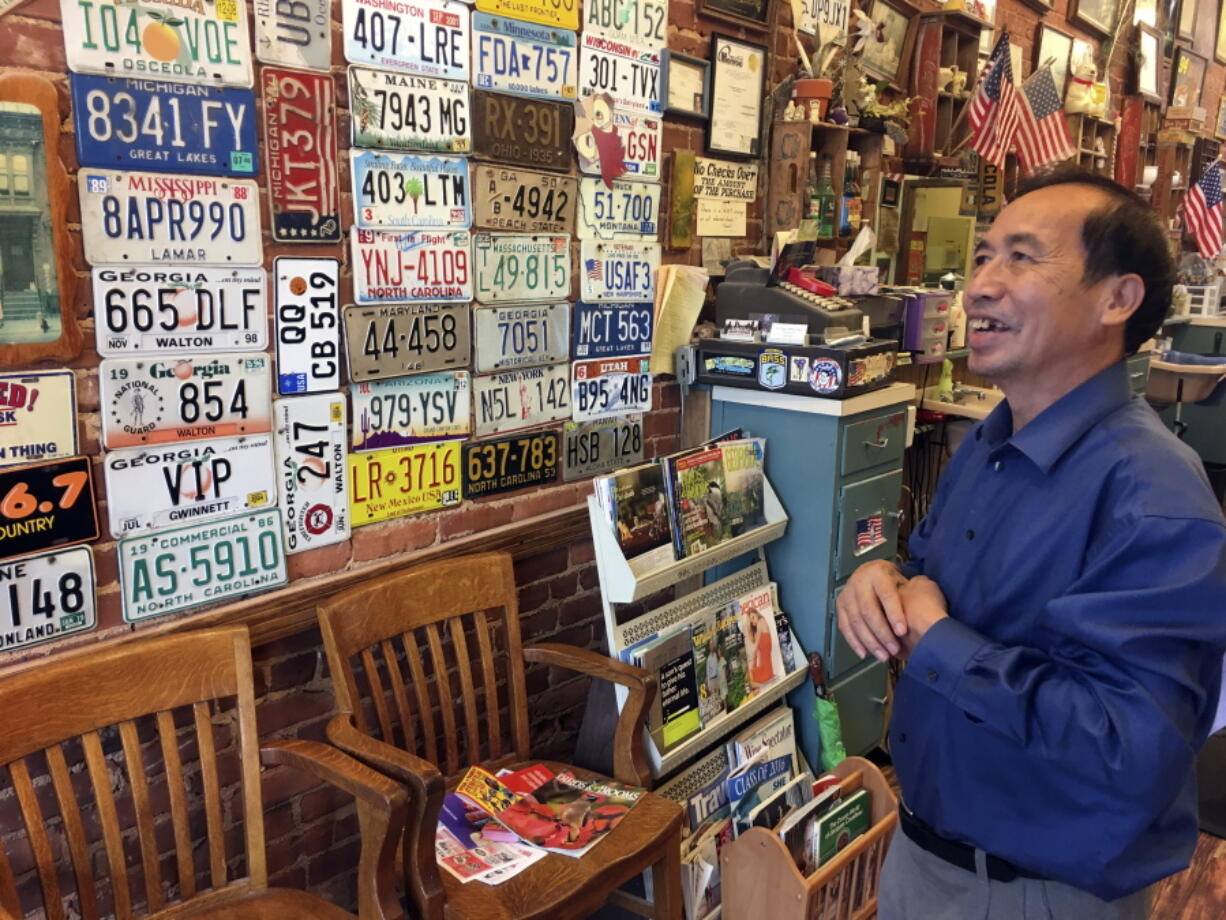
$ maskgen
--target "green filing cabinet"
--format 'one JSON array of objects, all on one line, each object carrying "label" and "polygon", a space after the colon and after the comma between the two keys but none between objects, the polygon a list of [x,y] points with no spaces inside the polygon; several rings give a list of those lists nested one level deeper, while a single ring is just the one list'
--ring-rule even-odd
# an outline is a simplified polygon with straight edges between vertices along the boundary
[{"label": "green filing cabinet", "polygon": [[[1218,464],[1226,463],[1226,404],[1215,406],[1202,406],[1185,403],[1182,409],[1182,421],[1188,426],[1183,440],[1205,461]],[[1222,325],[1209,325],[1218,317],[1179,325],[1167,326],[1166,331],[1172,335],[1172,346],[1175,350],[1195,354],[1226,354],[1226,318],[1221,319]],[[1168,427],[1173,427],[1174,407],[1166,407],[1160,413]]]}]

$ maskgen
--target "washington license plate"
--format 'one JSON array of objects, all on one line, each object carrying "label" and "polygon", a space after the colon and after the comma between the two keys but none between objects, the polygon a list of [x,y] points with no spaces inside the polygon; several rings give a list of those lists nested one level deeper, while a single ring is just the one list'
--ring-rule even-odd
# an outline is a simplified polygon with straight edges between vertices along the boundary
[{"label": "washington license plate", "polygon": [[92,554],[88,547],[75,547],[0,563],[0,654],[30,647],[46,641],[92,630],[96,624],[95,578]]},{"label": "washington license plate", "polygon": [[642,463],[644,456],[642,415],[631,415],[625,417],[587,422],[566,422],[562,430],[563,481],[570,481],[611,472],[617,469]]},{"label": "washington license plate", "polygon": [[353,423],[351,445],[356,452],[466,437],[470,429],[470,374],[466,371],[452,371],[365,382],[353,385],[351,391]]},{"label": "washington license plate", "polygon": [[351,519],[353,527],[459,504],[461,496],[460,441],[446,441],[349,455],[351,487]]},{"label": "washington license plate", "polygon": [[474,156],[480,159],[493,160],[504,164],[569,171],[575,108],[569,103],[524,98],[474,89],[472,97]]},{"label": "washington license plate", "polygon": [[615,303],[590,304],[577,302],[573,311],[573,355],[575,359],[602,357],[606,358],[648,354],[652,351],[652,340],[654,308],[652,303],[629,304]]},{"label": "washington license plate", "polygon": [[645,48],[656,49],[663,48],[666,42],[666,30],[668,18],[668,0],[584,0],[584,31],[618,41],[640,45]]},{"label": "washington license plate", "polygon": [[350,66],[349,78],[352,135],[354,146],[461,154],[470,153],[472,148],[469,112],[469,92],[467,84],[435,78]]},{"label": "washington license plate", "polygon": [[577,30],[579,25],[578,0],[477,0],[477,9],[487,13],[504,15],[531,22],[571,30]]},{"label": "washington license plate", "polygon": [[350,377],[353,382],[464,367],[468,365],[471,355],[470,311],[467,303],[414,303],[367,307],[350,305],[343,308]]},{"label": "washington license plate", "polygon": [[[660,156],[662,133],[662,123],[659,117],[627,112],[613,111],[611,117],[623,147],[623,161],[626,178],[658,181],[660,177]],[[599,152],[593,140],[582,139],[576,142],[576,151],[581,173],[600,176],[602,172]]]},{"label": "washington license plate", "polygon": [[606,240],[622,238],[641,239],[655,237],[658,231],[658,217],[662,186],[654,183],[614,180],[612,189],[607,188],[602,180],[593,178],[580,179],[579,237],[584,240]]},{"label": "washington license plate", "polygon": [[575,33],[547,26],[529,24],[518,19],[509,19],[476,12],[472,22],[473,40],[472,55],[475,86],[523,96],[572,100],[576,97],[577,54]]},{"label": "washington license plate", "polygon": [[410,2],[388,4],[382,0],[341,0],[345,58],[352,63],[465,81],[469,75],[469,9],[464,3],[445,0],[414,0]]},{"label": "washington license plate", "polygon": [[475,437],[511,432],[569,418],[571,411],[568,389],[568,365],[564,363],[543,367],[530,368],[501,374],[474,377]]},{"label": "washington license plate", "polygon": [[661,110],[659,87],[659,51],[628,42],[611,39],[586,31],[582,35],[579,76],[579,96],[583,97],[605,93],[611,96],[615,107],[624,111],[659,114]]},{"label": "washington license plate", "polygon": [[300,243],[335,242],[341,239],[339,171],[336,141],[335,88],[331,76],[264,67],[261,74],[264,96],[265,145],[268,163],[267,183],[272,221],[271,233],[275,241]]},{"label": "washington license plate", "polygon": [[0,467],[73,456],[77,451],[77,414],[74,373],[67,371],[25,371],[0,374]]},{"label": "washington license plate", "polygon": [[277,400],[274,404],[276,464],[284,529],[285,551],[287,555],[343,541],[350,536],[348,500],[348,467],[346,453],[346,419],[344,397],[339,393],[321,393],[299,398]]},{"label": "washington license plate", "polygon": [[651,409],[652,381],[647,357],[621,359],[578,361],[572,365],[573,377],[574,420],[579,422],[633,413],[645,413]]},{"label": "washington license plate", "polygon": [[569,358],[569,326],[570,304],[566,302],[546,304],[499,306],[477,306],[473,312],[475,347],[475,368],[478,373],[494,373],[522,367],[562,362]]},{"label": "washington license plate", "polygon": [[473,250],[476,300],[485,303],[519,301],[544,301],[568,298],[571,288],[569,237],[519,234],[493,234],[479,233],[474,235]]},{"label": "washington license plate", "polygon": [[481,497],[556,482],[559,470],[558,431],[550,430],[513,436],[499,439],[466,443],[463,448],[464,494],[469,499]]},{"label": "washington license plate", "polygon": [[585,240],[581,242],[580,261],[580,299],[587,302],[616,301],[655,301],[655,278],[661,262],[661,247],[659,243],[619,241],[603,242]]},{"label": "washington license plate", "polygon": [[471,224],[468,163],[465,159],[350,150],[357,226],[364,229],[429,228],[468,228]]},{"label": "washington license plate", "polygon": [[471,234],[467,231],[408,231],[392,232],[355,229],[351,230],[351,264],[353,268],[355,301],[362,304],[392,301],[467,301],[472,299],[472,280],[470,270],[470,252]]},{"label": "washington license plate", "polygon": [[492,166],[474,166],[473,177],[475,195],[474,208],[474,226],[497,230],[540,233],[571,234],[574,230],[577,184],[574,178],[530,171]]},{"label": "washington license plate", "polygon": [[331,64],[331,0],[296,0],[290,3],[283,0],[255,0],[254,5],[256,23],[255,32],[256,56],[263,63],[324,72],[328,72]]},{"label": "washington license plate", "polygon": [[98,535],[95,500],[90,474],[91,462],[86,456],[68,458],[0,470],[0,559],[42,551],[50,548],[95,540]]},{"label": "washington license plate", "polygon": [[339,263],[337,259],[277,257],[273,263],[277,368],[277,391],[284,396],[334,390],[339,387],[340,351],[339,297]]}]

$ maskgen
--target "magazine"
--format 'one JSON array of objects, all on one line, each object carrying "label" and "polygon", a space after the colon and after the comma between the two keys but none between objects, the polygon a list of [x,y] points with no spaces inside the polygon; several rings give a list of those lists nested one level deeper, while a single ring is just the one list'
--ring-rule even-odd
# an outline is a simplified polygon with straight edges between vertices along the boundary
[{"label": "magazine", "polygon": [[787,756],[780,756],[769,760],[762,756],[731,771],[727,780],[728,797],[734,824],[734,833],[739,833],[740,828],[747,825],[747,816],[775,792],[788,784],[792,777],[792,759]]},{"label": "magazine", "polygon": [[717,637],[726,677],[726,687],[724,697],[725,706],[728,711],[732,711],[748,698],[750,690],[748,682],[746,652],[744,638],[741,628],[738,610],[730,605],[725,605],[716,612]]},{"label": "magazine", "polygon": [[710,549],[729,538],[730,534],[725,527],[724,510],[726,485],[721,447],[717,447],[677,458],[671,465],[676,496],[680,543],[686,558]]},{"label": "magazine", "polygon": [[634,663],[657,677],[657,690],[648,714],[647,725],[653,741],[662,753],[702,728],[690,627],[686,626],[670,633],[636,650],[633,654]]},{"label": "magazine", "polygon": [[725,699],[727,695],[727,670],[720,648],[714,613],[708,613],[692,626],[692,635],[695,675],[698,686],[699,708],[702,724],[706,727],[726,710]]},{"label": "magazine", "polygon": [[726,489],[724,498],[723,523],[727,538],[735,537],[766,524],[764,492],[764,461],[765,439],[760,438],[724,442],[720,445]]},{"label": "magazine", "polygon": [[651,462],[615,472],[603,480],[597,494],[607,496],[607,511],[623,554],[636,574],[647,572],[674,561],[673,545],[663,467],[659,463]]},{"label": "magazine", "polygon": [[484,829],[494,822],[482,811],[474,809],[460,796],[448,793],[444,799],[436,832],[436,859],[443,869],[464,883],[478,881],[492,885],[501,884],[545,856],[545,851],[519,843],[487,839]]},{"label": "magazine", "polygon": [[756,693],[782,678],[785,673],[770,588],[764,587],[744,595],[733,602],[732,606],[739,610],[742,632],[745,642],[749,685],[752,693]]}]

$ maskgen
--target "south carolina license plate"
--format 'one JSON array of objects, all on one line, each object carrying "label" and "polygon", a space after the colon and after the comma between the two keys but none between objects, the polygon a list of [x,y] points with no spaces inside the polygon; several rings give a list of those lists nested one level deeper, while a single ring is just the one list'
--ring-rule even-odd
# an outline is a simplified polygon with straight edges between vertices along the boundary
[{"label": "south carolina license plate", "polygon": [[573,326],[574,332],[572,352],[575,359],[600,357],[607,358],[647,354],[651,353],[654,310],[652,303],[629,304],[616,303],[592,304],[577,302],[573,311]]},{"label": "south carolina license plate", "polygon": [[351,230],[351,264],[353,268],[355,300],[359,303],[418,301],[467,301],[472,299],[472,279],[470,271],[470,254],[471,234],[467,231],[407,231],[393,232],[355,229]]},{"label": "south carolina license plate", "polygon": [[268,163],[267,182],[274,240],[299,243],[332,242],[341,240],[339,173],[337,146],[335,85],[331,76],[265,67],[261,72],[264,100],[265,146]]},{"label": "south carolina license plate", "polygon": [[461,154],[471,153],[472,145],[469,114],[469,92],[467,84],[435,78],[350,66],[349,78],[352,135],[354,146]]},{"label": "south carolina license plate", "polygon": [[445,0],[417,0],[401,3],[387,3],[382,0],[341,0],[345,58],[352,63],[465,81],[469,75],[469,9],[464,3]]},{"label": "south carolina license plate", "polygon": [[478,373],[493,373],[521,367],[562,362],[569,358],[569,326],[570,304],[566,302],[548,304],[500,306],[477,306],[472,313],[475,335],[475,368]]},{"label": "south carolina license plate", "polygon": [[277,390],[282,396],[334,390],[339,387],[340,341],[339,307],[339,263],[337,259],[276,257],[273,263],[277,365]]},{"label": "south carolina license plate", "polygon": [[351,387],[353,424],[351,443],[354,451],[365,451],[466,437],[470,430],[471,378],[467,371],[446,372],[416,375],[356,384]]},{"label": "south carolina license plate", "polygon": [[324,72],[329,72],[331,61],[331,0],[296,0],[292,3],[281,0],[255,0],[254,6],[256,22],[255,34],[256,56],[263,63]]},{"label": "south carolina license plate", "polygon": [[660,184],[622,180],[614,180],[612,189],[607,188],[601,179],[585,178],[580,180],[579,237],[585,240],[605,240],[625,238],[642,240],[655,237],[658,231],[658,218],[661,194]]},{"label": "south carolina license plate", "polygon": [[465,443],[463,448],[464,494],[470,499],[482,496],[508,492],[555,482],[558,476],[558,432],[551,430],[512,436],[496,440]]},{"label": "south carolina license plate", "polygon": [[579,21],[578,8],[578,0],[477,0],[477,9],[488,13],[505,15],[535,23],[559,27],[564,29],[577,30]]},{"label": "south carolina license plate", "polygon": [[574,126],[574,106],[568,103],[518,97],[474,89],[472,95],[474,155],[477,159],[493,160],[505,164],[568,171],[571,164],[572,135]]},{"label": "south carolina license plate", "polygon": [[77,547],[8,561],[0,564],[0,635],[0,653],[31,647],[46,641],[92,630],[96,624],[95,580],[92,553],[88,547]]},{"label": "south carolina license plate", "polygon": [[74,373],[68,371],[26,371],[0,374],[0,467],[73,456],[77,451],[77,412]]},{"label": "south carolina license plate", "polygon": [[541,301],[563,299],[569,296],[571,284],[570,269],[569,237],[519,234],[493,234],[479,233],[474,235],[473,254],[475,265],[475,298],[484,303],[519,301]]},{"label": "south carolina license plate", "polygon": [[562,430],[563,481],[571,481],[610,472],[617,469],[642,463],[644,456],[644,441],[641,414],[589,422],[566,422]]},{"label": "south carolina license plate", "polygon": [[668,0],[584,0],[584,31],[618,41],[638,44],[645,48],[658,49],[665,46],[668,15]]},{"label": "south carolina license plate", "polygon": [[274,404],[276,462],[284,527],[285,549],[287,555],[343,541],[350,536],[348,500],[348,467],[346,455],[346,419],[344,397],[339,393],[322,393],[299,398],[277,400]]},{"label": "south carolina license plate", "polygon": [[[623,161],[626,178],[658,181],[660,177],[660,154],[662,134],[662,122],[658,117],[635,113],[614,111],[612,115],[615,128],[623,146]],[[581,173],[588,175],[602,175],[599,151],[593,140],[580,139],[576,144],[576,151]]]},{"label": "south carolina license plate", "polygon": [[349,454],[351,489],[351,518],[353,527],[459,504],[461,497],[460,441],[448,441],[407,447]]},{"label": "south carolina license plate", "polygon": [[581,97],[606,93],[612,97],[615,108],[635,112],[660,114],[661,110],[659,90],[659,51],[627,42],[615,40],[585,31],[582,36],[580,55],[579,92]]},{"label": "south carolina license plate", "polygon": [[42,551],[54,547],[95,540],[99,533],[88,457],[79,456],[0,470],[0,559]]},{"label": "south carolina license plate", "polygon": [[573,178],[524,170],[490,166],[474,166],[473,181],[475,194],[474,209],[474,225],[488,229],[523,232],[565,234],[573,233],[577,195],[577,181]]},{"label": "south carolina license plate", "polygon": [[477,12],[472,15],[474,83],[476,87],[531,97],[573,99],[576,95],[577,54],[575,33]]},{"label": "south carolina license plate", "polygon": [[569,418],[571,411],[568,389],[568,365],[564,363],[545,367],[529,368],[507,373],[474,377],[475,437],[511,432]]},{"label": "south carolina license plate", "polygon": [[439,227],[468,228],[471,224],[468,163],[465,159],[350,150],[357,226],[364,229],[429,228]]},{"label": "south carolina license plate", "polygon": [[350,305],[343,309],[350,377],[353,382],[468,366],[471,356],[470,310],[467,303],[414,303],[367,307]]},{"label": "south carolina license plate", "polygon": [[619,241],[601,242],[585,239],[581,244],[580,263],[580,299],[588,302],[613,301],[655,301],[655,277],[661,263],[661,247],[659,243]]},{"label": "south carolina license plate", "polygon": [[645,413],[651,409],[652,380],[649,368],[649,357],[621,359],[578,361],[573,364],[573,381],[574,421],[586,421],[631,413]]}]

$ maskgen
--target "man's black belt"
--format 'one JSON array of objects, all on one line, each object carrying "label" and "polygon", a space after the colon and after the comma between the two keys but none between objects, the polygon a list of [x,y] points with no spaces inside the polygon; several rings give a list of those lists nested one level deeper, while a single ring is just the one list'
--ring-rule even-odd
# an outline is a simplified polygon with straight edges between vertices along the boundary
[{"label": "man's black belt", "polygon": [[[905,835],[920,848],[949,863],[971,872],[976,872],[975,847],[944,837],[900,804],[899,809],[900,825]],[[994,881],[1010,882],[1019,877],[1041,879],[1046,877],[1024,870],[1005,860],[990,854],[985,854],[987,876]]]}]

